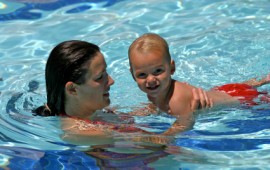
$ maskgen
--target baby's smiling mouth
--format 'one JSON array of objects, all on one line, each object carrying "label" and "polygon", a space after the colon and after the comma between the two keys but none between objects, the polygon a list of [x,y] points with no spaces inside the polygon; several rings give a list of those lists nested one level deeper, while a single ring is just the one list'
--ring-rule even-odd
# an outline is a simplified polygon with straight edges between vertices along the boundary
[{"label": "baby's smiling mouth", "polygon": [[154,85],[156,86],[147,87],[148,90],[154,90],[158,88],[160,86],[158,85]]}]

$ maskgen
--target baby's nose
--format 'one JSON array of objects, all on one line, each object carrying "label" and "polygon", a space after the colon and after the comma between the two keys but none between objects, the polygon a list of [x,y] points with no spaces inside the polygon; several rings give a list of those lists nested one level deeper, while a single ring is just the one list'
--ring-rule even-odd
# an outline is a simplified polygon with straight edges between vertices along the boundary
[{"label": "baby's nose", "polygon": [[149,75],[147,78],[147,86],[151,86],[156,85],[157,82],[155,81],[157,80],[155,76]]}]

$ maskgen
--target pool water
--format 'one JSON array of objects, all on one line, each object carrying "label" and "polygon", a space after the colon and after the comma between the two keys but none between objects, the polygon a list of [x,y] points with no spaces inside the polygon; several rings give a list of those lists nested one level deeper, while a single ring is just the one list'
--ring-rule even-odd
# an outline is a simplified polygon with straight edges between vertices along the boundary
[{"label": "pool water", "polygon": [[[123,145],[119,148],[109,146],[97,156],[86,146],[69,144],[61,140],[59,136],[62,132],[58,126],[59,122],[58,117],[37,117],[30,114],[32,109],[46,102],[44,72],[45,64],[50,50],[61,41],[73,39],[85,40],[99,45],[108,63],[108,71],[116,82],[111,89],[112,106],[117,107],[120,111],[127,112],[147,102],[146,96],[138,89],[129,72],[129,65],[127,55],[128,48],[132,41],[140,35],[147,32],[158,33],[168,41],[171,54],[176,63],[176,72],[173,77],[178,80],[187,82],[199,87],[209,89],[214,86],[232,82],[240,82],[255,77],[260,77],[266,75],[270,72],[270,31],[269,27],[270,21],[269,7],[270,1],[266,0],[203,0],[197,1],[187,0],[177,1],[169,0],[165,1],[159,0],[138,1],[124,0],[51,0],[47,1],[25,0],[0,0],[0,123],[0,168],[21,169],[99,169],[113,167],[120,169],[235,169],[270,169],[270,106],[266,102],[251,108],[228,108],[199,115],[193,129],[175,136],[175,142],[170,145],[171,153],[155,148],[140,148],[135,146]],[[150,125],[153,131],[162,131],[169,127],[174,119],[166,115],[148,117],[143,119],[137,118],[137,123]],[[258,89],[270,91],[270,86],[266,85]],[[133,150],[128,153],[122,153],[120,150]]]}]

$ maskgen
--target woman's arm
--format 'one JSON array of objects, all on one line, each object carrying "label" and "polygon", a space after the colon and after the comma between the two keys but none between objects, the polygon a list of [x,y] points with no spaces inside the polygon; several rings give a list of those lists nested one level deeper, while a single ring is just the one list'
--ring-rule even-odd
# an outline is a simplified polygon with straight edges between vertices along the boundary
[{"label": "woman's arm", "polygon": [[[194,111],[200,110],[202,109],[209,108],[213,107],[213,102],[212,98],[208,95],[206,91],[201,88],[199,88],[193,87],[192,92],[192,101],[190,107],[191,110]],[[156,106],[152,103],[148,103],[146,107],[141,108],[131,112],[129,112],[130,115],[139,116],[146,116],[151,114],[155,114],[159,113],[159,111]],[[181,102],[180,100],[179,102]]]},{"label": "woman's arm", "polygon": [[140,108],[139,108],[133,111],[128,113],[129,114],[135,116],[147,116],[152,114],[156,114],[160,112],[158,110],[157,108],[154,104],[150,103],[146,103],[145,105],[147,106]]}]

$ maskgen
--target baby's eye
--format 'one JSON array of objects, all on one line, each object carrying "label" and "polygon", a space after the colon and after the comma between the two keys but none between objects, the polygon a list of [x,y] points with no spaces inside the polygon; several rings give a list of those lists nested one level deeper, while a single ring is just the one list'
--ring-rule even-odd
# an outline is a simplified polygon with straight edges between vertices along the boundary
[{"label": "baby's eye", "polygon": [[155,75],[158,75],[163,72],[163,69],[159,68],[158,70],[157,68],[154,72]]},{"label": "baby's eye", "polygon": [[142,78],[140,79],[146,78],[146,74],[144,73],[139,73],[138,75],[137,73],[137,78]]}]

